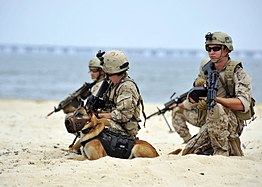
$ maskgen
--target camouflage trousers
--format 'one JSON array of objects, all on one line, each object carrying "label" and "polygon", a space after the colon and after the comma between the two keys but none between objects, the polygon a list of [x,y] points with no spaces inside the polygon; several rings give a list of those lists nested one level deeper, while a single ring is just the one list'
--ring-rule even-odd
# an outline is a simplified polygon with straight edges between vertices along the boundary
[{"label": "camouflage trousers", "polygon": [[227,156],[232,155],[242,156],[243,154],[240,147],[240,141],[239,137],[242,132],[245,123],[239,121],[231,110],[225,109],[222,105],[218,104],[215,107],[213,115],[207,111],[206,122],[200,129],[199,133],[190,140],[183,151],[182,155],[194,153],[196,154],[221,155]]},{"label": "camouflage trousers", "polygon": [[181,109],[176,108],[172,110],[172,124],[175,130],[179,135],[182,139],[183,138],[186,143],[191,137],[191,135],[188,127],[187,124],[188,123],[192,124],[193,126],[200,127],[197,122],[198,116],[198,109],[194,109],[190,110],[185,109],[181,110]]},{"label": "camouflage trousers", "polygon": [[123,134],[123,135],[127,135],[132,137],[135,138],[136,138],[137,135],[139,130],[139,125],[137,121],[130,121],[126,123],[121,124],[116,122],[112,120],[109,120],[110,124],[110,131]]}]

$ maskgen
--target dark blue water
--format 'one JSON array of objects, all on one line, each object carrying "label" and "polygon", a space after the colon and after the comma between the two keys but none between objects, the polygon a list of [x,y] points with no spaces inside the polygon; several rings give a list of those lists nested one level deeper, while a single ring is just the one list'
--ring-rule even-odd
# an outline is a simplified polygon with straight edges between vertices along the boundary
[{"label": "dark blue water", "polygon": [[[62,100],[75,90],[82,86],[83,82],[91,82],[88,72],[88,61],[92,56],[85,54],[64,55],[60,54],[38,54],[0,53],[0,98],[38,99]],[[158,57],[128,55],[130,66],[129,74],[137,83],[145,102],[152,102],[163,103],[169,101],[171,95],[175,92],[179,95],[187,91],[191,86],[198,72],[199,64],[203,57],[194,56]],[[261,77],[262,64],[261,59],[244,59],[235,58],[233,59],[242,61],[246,71],[253,79],[253,95],[258,102],[262,102],[262,97],[260,93],[262,90],[262,75]]]}]

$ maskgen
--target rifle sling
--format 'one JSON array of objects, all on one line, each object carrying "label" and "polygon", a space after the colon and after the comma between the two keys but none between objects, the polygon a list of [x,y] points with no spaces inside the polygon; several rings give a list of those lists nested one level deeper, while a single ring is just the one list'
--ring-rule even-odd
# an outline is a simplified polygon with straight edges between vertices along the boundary
[{"label": "rifle sling", "polygon": [[227,95],[229,96],[231,95],[228,95],[230,93],[228,87],[221,76],[219,76],[219,79],[223,87],[226,91]]}]

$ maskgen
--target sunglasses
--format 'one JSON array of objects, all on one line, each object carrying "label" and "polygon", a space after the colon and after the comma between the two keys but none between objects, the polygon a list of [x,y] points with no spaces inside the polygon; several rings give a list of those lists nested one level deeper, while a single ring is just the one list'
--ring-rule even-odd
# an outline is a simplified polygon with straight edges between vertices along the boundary
[{"label": "sunglasses", "polygon": [[214,52],[220,51],[222,48],[222,46],[218,46],[212,47],[206,46],[206,51],[211,52],[212,49]]},{"label": "sunglasses", "polygon": [[91,72],[95,73],[99,71],[99,69],[90,69],[89,72]]}]

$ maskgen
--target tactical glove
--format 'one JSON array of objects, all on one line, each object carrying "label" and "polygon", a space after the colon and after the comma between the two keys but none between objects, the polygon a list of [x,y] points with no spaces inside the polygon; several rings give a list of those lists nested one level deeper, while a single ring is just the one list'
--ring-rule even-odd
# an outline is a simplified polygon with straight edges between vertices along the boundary
[{"label": "tactical glove", "polygon": [[206,80],[202,78],[197,78],[194,83],[194,86],[197,87],[203,86],[206,85]]},{"label": "tactical glove", "polygon": [[199,100],[197,108],[201,110],[207,110],[207,105],[205,100],[204,99],[200,99],[202,100]]}]

